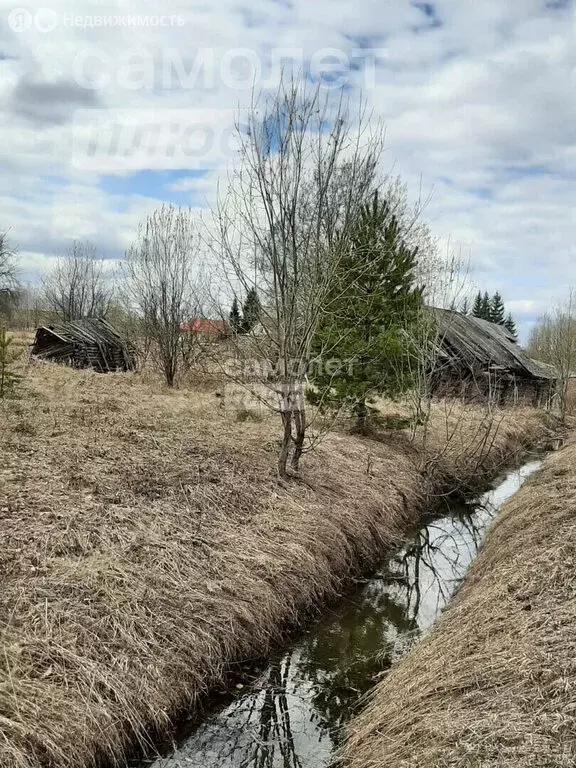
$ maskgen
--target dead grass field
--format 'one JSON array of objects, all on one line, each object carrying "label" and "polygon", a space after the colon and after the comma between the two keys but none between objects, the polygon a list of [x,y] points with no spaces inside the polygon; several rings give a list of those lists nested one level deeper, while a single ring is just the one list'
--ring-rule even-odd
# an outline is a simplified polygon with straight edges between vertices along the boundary
[{"label": "dead grass field", "polygon": [[339,593],[350,576],[375,564],[429,509],[433,492],[456,480],[481,485],[517,453],[550,432],[543,414],[518,408],[488,423],[479,411],[437,407],[433,415],[429,450],[424,453],[396,431],[379,441],[332,433],[303,464],[303,482],[282,488],[274,474],[278,426],[272,417],[243,421],[208,388],[168,391],[136,374],[106,376],[45,364],[30,364],[23,398],[0,404],[0,632],[0,767],[5,768],[84,768],[100,760],[122,764],[127,747],[144,742],[151,729],[168,729],[170,720],[211,690],[233,662],[263,655],[292,626]]},{"label": "dead grass field", "polygon": [[543,471],[534,476],[505,506],[459,592],[427,638],[395,668],[377,688],[368,707],[351,726],[344,762],[345,768],[504,768],[573,768],[576,761],[576,444],[575,440],[546,460]]}]

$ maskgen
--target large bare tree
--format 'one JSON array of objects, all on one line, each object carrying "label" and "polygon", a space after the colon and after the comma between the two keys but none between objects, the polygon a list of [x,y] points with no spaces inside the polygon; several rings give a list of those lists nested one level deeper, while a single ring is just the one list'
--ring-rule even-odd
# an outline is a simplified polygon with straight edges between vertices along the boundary
[{"label": "large bare tree", "polygon": [[98,255],[97,247],[91,242],[78,240],[73,242],[67,252],[57,260],[56,264],[44,281],[44,291],[48,308],[67,321],[72,321],[87,317],[105,317],[108,311],[113,292],[106,261]]},{"label": "large bare tree", "polygon": [[123,267],[126,278],[125,288],[129,305],[139,313],[147,340],[151,342],[156,361],[169,386],[174,386],[181,357],[181,323],[189,318],[196,307],[198,274],[196,260],[198,249],[198,237],[190,211],[166,205],[152,213],[140,228],[137,239],[127,253]]},{"label": "large bare tree", "polygon": [[307,426],[304,392],[314,338],[324,314],[330,311],[328,298],[345,253],[350,249],[350,235],[364,202],[377,184],[378,164],[383,146],[383,135],[380,126],[368,133],[365,113],[361,110],[353,124],[344,100],[335,103],[318,89],[311,90],[298,82],[282,82],[273,97],[253,101],[245,126],[239,127],[240,161],[233,171],[227,193],[217,206],[215,248],[222,261],[231,296],[245,297],[252,288],[257,290],[262,302],[260,323],[252,335],[250,353],[270,363],[252,381],[255,395],[281,417],[282,439],[277,468],[281,478],[288,478],[288,464],[296,472],[305,446]]}]

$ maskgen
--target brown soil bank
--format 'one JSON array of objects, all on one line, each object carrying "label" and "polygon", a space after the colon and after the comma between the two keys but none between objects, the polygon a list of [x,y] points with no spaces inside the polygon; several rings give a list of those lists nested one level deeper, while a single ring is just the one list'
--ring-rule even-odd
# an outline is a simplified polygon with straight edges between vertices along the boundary
[{"label": "brown soil bank", "polygon": [[122,763],[127,746],[143,740],[149,728],[167,729],[171,719],[207,692],[234,662],[266,653],[290,626],[336,595],[351,575],[376,563],[430,507],[423,504],[428,492],[454,482],[482,483],[517,451],[541,439],[548,429],[542,413],[522,409],[499,414],[489,423],[480,412],[435,410],[426,454],[397,432],[380,442],[335,434],[305,461],[304,482],[282,489],[272,473],[278,430],[275,420],[239,423],[209,391],[166,392],[134,375],[104,376],[41,364],[31,369],[26,397],[0,407],[0,527],[2,538],[0,553],[0,767],[11,768],[92,766],[97,759]]},{"label": "brown soil bank", "polygon": [[576,756],[576,442],[572,442],[546,460],[543,470],[532,478],[504,507],[460,590],[428,637],[392,671],[385,681],[378,686],[369,707],[352,723],[344,763],[349,768],[456,767],[574,767]]}]

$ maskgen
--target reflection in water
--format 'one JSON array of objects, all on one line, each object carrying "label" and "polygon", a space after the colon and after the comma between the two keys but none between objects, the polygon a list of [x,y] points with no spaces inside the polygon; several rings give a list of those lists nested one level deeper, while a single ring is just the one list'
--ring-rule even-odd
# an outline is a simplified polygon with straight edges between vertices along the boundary
[{"label": "reflection in water", "polygon": [[151,762],[153,768],[316,768],[329,765],[335,746],[339,744],[343,726],[357,707],[360,697],[373,686],[378,675],[386,671],[399,656],[403,655],[433,622],[465,574],[496,511],[541,464],[533,462],[510,474],[496,489],[484,495],[473,505],[452,507],[444,518],[434,521],[416,533],[407,546],[358,592],[327,615],[290,649],[273,660],[255,684],[223,710],[210,717],[191,734],[174,753]]}]

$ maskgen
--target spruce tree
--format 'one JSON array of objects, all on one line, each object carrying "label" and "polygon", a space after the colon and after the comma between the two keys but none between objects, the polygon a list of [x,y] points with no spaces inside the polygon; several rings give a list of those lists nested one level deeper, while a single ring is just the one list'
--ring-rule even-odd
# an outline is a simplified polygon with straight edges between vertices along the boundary
[{"label": "spruce tree", "polygon": [[261,303],[255,287],[249,289],[243,307],[243,331],[246,333],[250,332],[260,320],[261,310]]},{"label": "spruce tree", "polygon": [[[517,339],[517,328],[510,312],[506,315],[505,305],[499,291],[496,291],[491,299],[487,291],[483,294],[479,291],[475,298],[472,310],[472,315],[506,327]],[[466,305],[465,302],[463,305],[463,312]]]},{"label": "spruce tree", "polygon": [[497,291],[494,295],[491,301],[490,312],[490,321],[499,325],[503,325],[505,321],[505,306],[501,294]]},{"label": "spruce tree", "polygon": [[232,329],[236,334],[242,331],[242,319],[240,314],[238,302],[236,296],[233,301],[231,309],[229,315],[229,324]]},{"label": "spruce tree", "polygon": [[514,337],[516,340],[518,337],[517,328],[511,313],[508,314],[503,324],[506,328]]},{"label": "spruce tree", "polygon": [[482,316],[482,295],[480,290],[475,298],[472,310],[472,314],[474,317],[481,318]]},{"label": "spruce tree", "polygon": [[461,308],[461,314],[466,315],[466,316],[470,314],[470,310],[469,301],[468,297],[465,297],[462,303]]},{"label": "spruce tree", "polygon": [[491,321],[491,300],[489,295],[487,291],[482,295],[481,306],[481,312],[480,317],[485,320]]},{"label": "spruce tree", "polygon": [[415,283],[415,270],[417,263],[417,249],[410,249],[405,242],[397,218],[391,213],[389,203],[375,193],[371,202],[365,205],[352,237],[352,246],[344,258],[329,295],[327,319],[321,326],[314,341],[314,349],[320,369],[313,376],[314,391],[308,393],[309,399],[326,407],[350,407],[355,416],[357,426],[362,432],[366,427],[374,397],[378,395],[397,396],[406,390],[410,383],[408,368],[410,350],[406,335],[418,320],[422,306],[422,291]]}]

